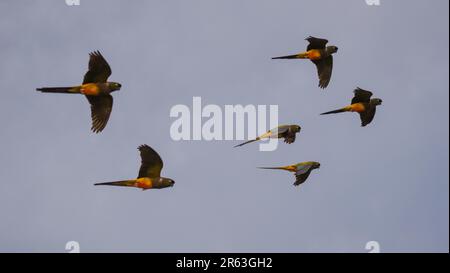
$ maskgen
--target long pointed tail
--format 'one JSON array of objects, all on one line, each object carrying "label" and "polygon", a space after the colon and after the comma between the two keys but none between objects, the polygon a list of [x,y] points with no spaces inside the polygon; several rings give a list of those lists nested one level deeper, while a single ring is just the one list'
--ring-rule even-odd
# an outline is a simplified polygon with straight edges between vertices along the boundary
[{"label": "long pointed tail", "polygon": [[77,93],[74,91],[76,91],[74,87],[44,87],[42,88],[37,88],[36,91],[39,91],[45,93],[72,93],[70,94]]},{"label": "long pointed tail", "polygon": [[303,59],[307,58],[308,54],[306,52],[304,53],[300,53],[300,54],[284,56],[280,57],[277,57],[271,58],[275,60],[276,59]]},{"label": "long pointed tail", "polygon": [[290,171],[292,170],[288,167],[290,166],[285,166],[287,167],[257,167],[260,169],[275,170],[283,170]]},{"label": "long pointed tail", "polygon": [[248,141],[237,145],[235,146],[234,147],[234,148],[243,146],[250,143],[255,142],[259,140],[260,140],[259,136],[258,138],[251,140]]},{"label": "long pointed tail", "polygon": [[93,184],[96,186],[105,186],[103,185],[110,186],[114,186],[131,187],[136,187],[137,183],[136,180],[125,180],[121,181],[110,182],[100,183]]},{"label": "long pointed tail", "polygon": [[320,114],[322,115],[334,114],[339,113],[346,112],[348,111],[347,107],[346,107],[339,109],[323,113]]}]

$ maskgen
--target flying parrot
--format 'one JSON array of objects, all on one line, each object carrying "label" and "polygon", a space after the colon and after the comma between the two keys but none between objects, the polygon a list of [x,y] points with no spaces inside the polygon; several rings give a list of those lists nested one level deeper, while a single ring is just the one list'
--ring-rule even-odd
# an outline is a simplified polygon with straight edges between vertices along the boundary
[{"label": "flying parrot", "polygon": [[288,144],[294,143],[296,138],[296,134],[300,132],[301,131],[301,127],[297,125],[281,125],[271,130],[260,136],[255,139],[242,143],[238,145],[234,146],[234,148],[243,146],[244,145],[264,139],[271,138],[284,138],[284,142]]},{"label": "flying parrot", "polygon": [[336,110],[323,113],[321,115],[333,114],[337,113],[346,112],[355,112],[359,113],[361,121],[361,126],[363,127],[371,123],[375,115],[377,106],[382,104],[382,100],[378,98],[371,98],[373,94],[372,92],[362,89],[358,87],[358,88],[354,90],[354,96],[352,100],[350,105]]},{"label": "flying parrot", "polygon": [[307,162],[304,162],[292,165],[281,167],[260,167],[260,169],[284,170],[295,173],[296,180],[294,184],[292,185],[297,186],[298,186],[304,183],[312,172],[312,170],[320,168],[320,163],[318,162],[311,161]]},{"label": "flying parrot", "polygon": [[311,36],[305,39],[310,43],[307,47],[307,51],[294,55],[279,57],[271,58],[274,59],[310,59],[316,66],[318,72],[319,80],[319,87],[323,89],[327,87],[330,81],[332,73],[333,65],[333,58],[332,54],[336,53],[338,51],[338,47],[334,46],[326,46],[329,40],[317,38]]},{"label": "flying parrot", "polygon": [[160,189],[169,187],[173,187],[175,183],[172,179],[161,177],[161,171],[163,167],[163,162],[161,158],[157,152],[147,145],[142,145],[137,148],[140,152],[141,158],[141,164],[139,172],[137,179],[126,180],[113,182],[99,183],[93,184],[96,185],[121,186],[126,187],[132,187],[141,188],[142,190],[153,189]]},{"label": "flying parrot", "polygon": [[90,53],[89,67],[87,72],[84,76],[82,85],[67,87],[49,87],[37,88],[36,90],[45,93],[84,94],[91,106],[91,111],[92,125],[91,130],[95,133],[101,132],[105,127],[109,119],[112,110],[113,102],[113,98],[110,93],[121,89],[121,84],[116,82],[108,82],[107,80],[112,72],[109,65],[99,51]]}]

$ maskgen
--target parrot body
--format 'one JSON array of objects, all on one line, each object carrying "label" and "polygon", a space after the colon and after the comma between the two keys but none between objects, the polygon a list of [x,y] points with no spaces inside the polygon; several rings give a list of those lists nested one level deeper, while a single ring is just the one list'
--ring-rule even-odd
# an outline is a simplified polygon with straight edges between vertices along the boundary
[{"label": "parrot body", "polygon": [[310,175],[313,170],[316,169],[320,168],[320,162],[308,161],[309,162],[304,162],[287,166],[277,167],[260,167],[260,170],[261,169],[283,170],[295,173],[296,180],[294,184],[294,186],[298,186],[304,183]]},{"label": "parrot body", "polygon": [[90,55],[89,68],[84,77],[82,85],[69,87],[50,87],[38,88],[35,90],[46,93],[84,94],[91,106],[91,113],[92,125],[91,130],[95,133],[99,133],[105,128],[111,114],[113,103],[113,98],[110,93],[121,89],[121,84],[116,82],[108,82],[107,80],[112,72],[109,65],[100,52],[96,51],[89,54]]},{"label": "parrot body", "polygon": [[327,87],[331,79],[332,72],[333,66],[333,58],[332,54],[336,53],[338,51],[338,47],[334,46],[326,46],[329,40],[317,38],[311,36],[306,39],[309,43],[306,51],[298,54],[279,57],[271,58],[274,59],[308,59],[312,61],[316,66],[319,78],[319,87],[323,89]]},{"label": "parrot body", "polygon": [[240,144],[233,147],[240,147],[244,145],[264,139],[273,138],[284,138],[285,143],[289,144],[294,143],[296,138],[296,134],[300,132],[301,131],[301,127],[297,125],[282,125],[270,130],[262,135],[254,139]]},{"label": "parrot body", "polygon": [[140,178],[129,180],[118,181],[114,182],[97,183],[94,185],[104,185],[115,186],[130,187],[134,187],[139,188],[143,190],[154,189],[160,189],[165,188],[171,186],[171,182],[166,178],[161,177],[151,178],[147,177],[144,177]]},{"label": "parrot body", "polygon": [[317,61],[325,58],[331,55],[331,48],[329,49],[312,49],[305,52],[302,52],[298,54],[286,56],[272,58],[275,60],[278,59],[307,59]]},{"label": "parrot body", "polygon": [[56,93],[77,94],[81,94],[85,95],[94,96],[107,95],[115,91],[120,89],[120,84],[112,82],[105,83],[89,83],[77,86],[69,87],[49,87],[39,88],[36,90],[45,93]]},{"label": "parrot body", "polygon": [[143,145],[138,148],[141,154],[141,165],[137,179],[126,180],[111,182],[97,183],[93,185],[97,186],[102,185],[111,186],[132,187],[139,188],[143,190],[154,189],[159,189],[171,187],[176,183],[171,179],[160,176],[163,166],[163,162],[159,154],[150,147],[146,145]]},{"label": "parrot body", "polygon": [[371,123],[375,115],[376,111],[376,107],[382,104],[382,100],[378,98],[370,98],[373,94],[372,92],[358,88],[354,91],[355,95],[352,100],[352,104],[342,108],[335,110],[323,113],[320,115],[325,115],[346,112],[354,112],[359,113],[361,121],[361,126],[365,126]]}]

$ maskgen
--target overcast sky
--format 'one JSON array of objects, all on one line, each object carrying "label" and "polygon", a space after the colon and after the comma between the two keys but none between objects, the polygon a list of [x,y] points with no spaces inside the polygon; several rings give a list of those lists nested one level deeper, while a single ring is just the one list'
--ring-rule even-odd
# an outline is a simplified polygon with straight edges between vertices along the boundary
[{"label": "overcast sky", "polygon": [[[337,1],[333,0],[226,0],[153,1],[81,0],[81,6],[68,7],[63,0],[19,1],[0,1],[0,85],[2,92],[0,104],[0,252],[64,252],[66,241],[79,241],[82,252],[200,252],[364,252],[367,241],[378,241],[383,252],[447,252],[449,248],[449,2],[445,0],[382,0],[379,7],[366,5],[364,0]],[[281,144],[275,152],[259,152],[256,144],[233,149],[237,141],[173,141],[170,137],[170,108],[177,104],[192,105],[192,96],[200,96],[204,104],[279,105],[280,123],[299,123],[303,129],[294,145]],[[87,69],[88,53],[99,49],[113,68],[111,80],[121,82],[122,90],[114,94],[115,103],[111,118],[103,133],[96,135],[90,132],[90,109],[84,96],[43,94],[35,91],[36,87],[78,85]],[[165,163],[162,175],[176,180],[175,188],[143,191],[130,188],[94,187],[92,183],[136,178],[140,162],[137,147],[147,143],[160,153]],[[319,90],[315,67],[308,61],[271,61],[271,57],[299,52],[308,45],[303,39],[310,35],[326,38],[338,47],[331,83],[325,91]],[[348,104],[356,86],[371,90],[384,101],[371,125],[362,128],[357,114],[323,116],[318,114]],[[285,165],[310,160],[321,162],[322,168],[314,171],[306,183],[297,188],[293,186],[294,176],[288,172],[259,170],[257,166]]]}]

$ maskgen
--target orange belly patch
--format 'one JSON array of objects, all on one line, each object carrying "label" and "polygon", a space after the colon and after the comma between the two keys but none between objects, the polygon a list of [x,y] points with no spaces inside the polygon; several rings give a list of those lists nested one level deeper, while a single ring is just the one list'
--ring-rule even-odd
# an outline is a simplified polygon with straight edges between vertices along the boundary
[{"label": "orange belly patch", "polygon": [[89,84],[85,84],[81,86],[80,90],[80,94],[81,93],[85,95],[90,95],[95,96],[100,94],[100,89],[96,84],[90,83]]},{"label": "orange belly patch", "polygon": [[360,103],[356,103],[351,105],[351,110],[352,112],[356,112],[360,113],[365,111],[365,107],[364,104]]},{"label": "orange belly patch", "polygon": [[292,172],[296,172],[297,170],[296,166],[288,166],[284,168],[287,169],[285,170]]},{"label": "orange belly patch", "polygon": [[313,50],[315,49],[311,50],[307,52],[308,56],[309,59],[312,60],[320,60],[321,58],[321,54],[319,50]]},{"label": "orange belly patch", "polygon": [[138,188],[147,189],[151,189],[153,186],[152,180],[150,178],[146,178],[147,177],[143,178],[138,178],[136,182],[137,182],[137,186]]}]

